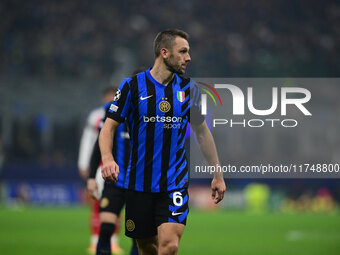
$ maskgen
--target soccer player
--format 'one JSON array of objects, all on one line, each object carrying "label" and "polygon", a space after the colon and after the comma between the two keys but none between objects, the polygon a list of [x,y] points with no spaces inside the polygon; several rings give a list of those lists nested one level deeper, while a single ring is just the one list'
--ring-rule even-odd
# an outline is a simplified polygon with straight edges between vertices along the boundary
[{"label": "soccer player", "polygon": [[[119,168],[112,154],[112,143],[115,132],[119,125],[127,119],[129,128],[131,147],[130,159],[124,183],[126,189],[126,203],[125,232],[127,236],[137,239],[139,254],[177,254],[180,240],[185,226],[188,213],[188,162],[185,155],[184,142],[186,127],[189,121],[195,134],[201,150],[209,164],[217,166],[219,162],[214,141],[212,136],[203,117],[200,113],[199,96],[199,90],[191,80],[183,77],[188,63],[191,59],[189,53],[188,35],[183,30],[171,29],[159,33],[156,37],[154,43],[155,61],[153,67],[122,82],[114,100],[110,107],[109,113],[99,136],[99,141],[103,164],[102,171],[103,178],[108,181],[116,181],[119,173]],[[216,173],[211,184],[213,201],[217,203],[223,199],[225,190],[225,183],[221,173]]]},{"label": "soccer player", "polygon": [[[79,152],[78,163],[79,174],[83,179],[87,179],[89,175],[90,161],[92,151],[97,138],[101,123],[104,117],[105,113],[104,107],[100,107],[91,111],[87,119],[83,132],[81,139]],[[90,223],[91,233],[90,244],[88,250],[89,254],[94,254],[96,251],[96,246],[98,241],[100,229],[99,208],[99,203],[98,198],[91,200],[91,210]],[[104,90],[102,99],[102,103],[104,104],[113,100],[116,91],[111,85]],[[118,252],[122,250],[117,243],[117,237],[115,234],[112,238],[112,245],[113,251]],[[103,181],[102,178],[97,178],[97,182],[102,185]]]}]

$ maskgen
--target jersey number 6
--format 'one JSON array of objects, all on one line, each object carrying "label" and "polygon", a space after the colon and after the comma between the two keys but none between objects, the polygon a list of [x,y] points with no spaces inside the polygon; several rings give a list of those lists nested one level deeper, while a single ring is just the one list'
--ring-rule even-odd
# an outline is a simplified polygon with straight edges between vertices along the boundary
[{"label": "jersey number 6", "polygon": [[182,206],[183,202],[182,193],[180,192],[174,192],[173,197],[173,202],[175,206]]}]

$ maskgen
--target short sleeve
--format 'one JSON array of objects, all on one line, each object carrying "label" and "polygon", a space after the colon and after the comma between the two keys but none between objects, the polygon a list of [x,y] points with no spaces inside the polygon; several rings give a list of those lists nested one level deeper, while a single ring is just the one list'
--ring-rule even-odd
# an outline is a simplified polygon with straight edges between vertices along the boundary
[{"label": "short sleeve", "polygon": [[201,95],[200,91],[198,87],[194,81],[191,81],[190,88],[190,119],[189,117],[190,124],[194,125],[198,125],[202,123],[205,119],[203,115],[201,113]]},{"label": "short sleeve", "polygon": [[120,123],[124,122],[130,111],[131,107],[131,95],[129,81],[131,79],[124,79],[120,85],[110,106],[107,112],[107,116],[106,117],[113,119]]}]

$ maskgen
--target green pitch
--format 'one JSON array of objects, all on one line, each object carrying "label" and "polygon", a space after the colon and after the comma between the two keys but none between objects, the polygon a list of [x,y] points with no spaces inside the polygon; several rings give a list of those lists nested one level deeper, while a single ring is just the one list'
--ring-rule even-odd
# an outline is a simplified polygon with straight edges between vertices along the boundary
[{"label": "green pitch", "polygon": [[[273,214],[252,215],[245,212],[236,212],[222,211],[209,213],[205,212],[191,211],[181,244],[179,254],[230,254],[234,255],[241,254],[263,255],[282,254],[302,255],[339,254],[340,248],[340,214],[331,215],[321,214],[297,214],[293,215]],[[89,239],[88,220],[89,213],[87,208],[83,207],[69,208],[26,208],[19,210],[11,210],[0,206],[0,254],[13,255],[62,255],[85,255]],[[120,243],[123,248],[128,251],[131,243],[129,239],[122,236]]]}]

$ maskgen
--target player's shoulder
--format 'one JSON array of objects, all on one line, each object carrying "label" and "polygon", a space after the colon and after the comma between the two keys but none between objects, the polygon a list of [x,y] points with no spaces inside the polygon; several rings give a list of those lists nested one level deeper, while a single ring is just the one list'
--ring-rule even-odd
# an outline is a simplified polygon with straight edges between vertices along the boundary
[{"label": "player's shoulder", "polygon": [[189,77],[185,76],[181,74],[176,74],[177,78],[177,83],[179,83],[181,87],[182,88],[186,89],[190,88],[190,90],[195,90],[199,89],[198,83],[196,81]]},{"label": "player's shoulder", "polygon": [[131,88],[135,86],[137,86],[138,82],[142,79],[145,79],[145,71],[143,71],[138,73],[137,73],[128,78],[125,78],[122,82],[122,84],[129,84],[127,85]]},{"label": "player's shoulder", "polygon": [[130,83],[132,78],[128,77],[130,78],[124,78],[122,81],[120,86],[121,88],[125,86],[130,86]]},{"label": "player's shoulder", "polygon": [[192,80],[188,77],[181,74],[175,74],[176,82],[178,85],[179,83],[180,88],[185,90],[189,87]]},{"label": "player's shoulder", "polygon": [[188,83],[191,81],[191,78],[186,76],[182,74],[175,74],[176,78],[177,76],[178,81]]}]

